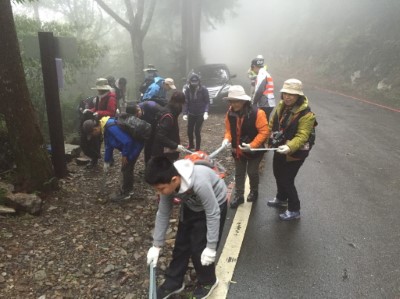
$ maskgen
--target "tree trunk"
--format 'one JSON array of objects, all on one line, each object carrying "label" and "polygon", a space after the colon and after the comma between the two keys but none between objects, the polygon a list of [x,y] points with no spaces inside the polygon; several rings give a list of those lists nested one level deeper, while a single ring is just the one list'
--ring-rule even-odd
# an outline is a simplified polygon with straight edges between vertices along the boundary
[{"label": "tree trunk", "polygon": [[31,102],[25,78],[16,32],[10,0],[0,1],[0,35],[2,39],[2,45],[0,49],[0,111],[4,116],[10,140],[14,154],[16,167],[16,189],[30,192],[43,189],[50,186],[49,183],[54,182],[52,168],[50,160],[46,151],[43,147],[44,143],[36,115]]}]

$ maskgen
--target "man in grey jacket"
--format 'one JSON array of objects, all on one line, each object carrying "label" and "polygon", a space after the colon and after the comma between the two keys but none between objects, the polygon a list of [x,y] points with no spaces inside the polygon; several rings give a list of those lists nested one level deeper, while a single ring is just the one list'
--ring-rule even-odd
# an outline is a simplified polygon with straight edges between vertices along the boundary
[{"label": "man in grey jacket", "polygon": [[191,160],[185,159],[174,162],[163,156],[151,158],[146,167],[145,178],[146,182],[154,187],[161,195],[155,223],[153,238],[153,245],[149,250],[147,256],[147,263],[152,266],[156,266],[160,250],[165,241],[165,237],[169,224],[169,220],[173,206],[174,197],[181,199],[180,221],[178,227],[172,259],[166,273],[166,280],[157,290],[157,298],[167,298],[174,294],[181,292],[184,288],[184,278],[190,257],[196,271],[198,283],[193,293],[193,298],[206,298],[218,284],[215,272],[215,263],[216,252],[225,220],[227,203],[226,204],[227,188],[225,182],[208,166],[195,164]]}]

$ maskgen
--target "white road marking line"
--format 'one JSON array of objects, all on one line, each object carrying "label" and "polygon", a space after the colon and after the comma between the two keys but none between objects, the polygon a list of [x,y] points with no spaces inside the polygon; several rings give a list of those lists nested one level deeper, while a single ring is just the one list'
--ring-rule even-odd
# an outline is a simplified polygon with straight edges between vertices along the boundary
[{"label": "white road marking line", "polygon": [[[216,266],[216,275],[220,282],[209,298],[214,299],[221,299],[226,298],[234,271],[238,258],[244,237],[253,203],[246,202],[238,207],[228,235],[220,257]],[[245,199],[249,191],[249,185],[247,177],[245,187]]]}]

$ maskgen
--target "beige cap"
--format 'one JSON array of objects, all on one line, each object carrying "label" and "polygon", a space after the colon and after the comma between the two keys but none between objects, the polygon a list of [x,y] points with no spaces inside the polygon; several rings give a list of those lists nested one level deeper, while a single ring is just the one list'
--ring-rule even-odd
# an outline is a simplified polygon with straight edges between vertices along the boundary
[{"label": "beige cap", "polygon": [[170,89],[174,89],[175,91],[176,87],[174,84],[174,80],[171,78],[166,78],[164,82],[172,88]]}]

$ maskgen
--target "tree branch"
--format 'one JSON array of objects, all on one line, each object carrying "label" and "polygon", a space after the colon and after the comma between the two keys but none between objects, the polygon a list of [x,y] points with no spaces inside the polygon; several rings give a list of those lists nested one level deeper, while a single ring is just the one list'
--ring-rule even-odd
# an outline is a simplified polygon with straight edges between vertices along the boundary
[{"label": "tree branch", "polygon": [[124,27],[129,31],[130,31],[130,24],[125,21],[118,15],[102,0],[95,0],[102,9],[113,18],[113,19]]}]

